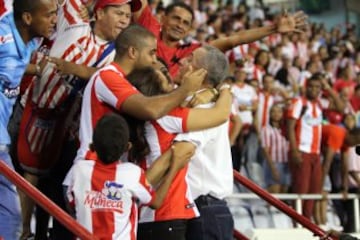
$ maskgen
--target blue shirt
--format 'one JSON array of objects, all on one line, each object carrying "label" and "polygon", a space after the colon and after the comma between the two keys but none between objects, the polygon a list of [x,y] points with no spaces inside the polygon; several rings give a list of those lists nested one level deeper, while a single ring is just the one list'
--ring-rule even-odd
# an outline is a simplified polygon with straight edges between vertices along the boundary
[{"label": "blue shirt", "polygon": [[16,27],[14,18],[12,13],[7,13],[7,16],[2,16],[0,20],[0,145],[10,144],[10,138],[7,130],[7,126],[12,112],[13,106],[20,91],[20,83],[30,59],[32,52],[37,49],[40,43],[39,39],[33,39],[26,44],[23,41]]}]

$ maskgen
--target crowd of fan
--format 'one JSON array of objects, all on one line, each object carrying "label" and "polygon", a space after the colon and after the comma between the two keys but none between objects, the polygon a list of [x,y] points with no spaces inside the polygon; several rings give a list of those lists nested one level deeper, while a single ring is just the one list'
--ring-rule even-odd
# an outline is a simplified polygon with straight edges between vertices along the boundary
[{"label": "crowd of fan", "polygon": [[[87,159],[99,161],[100,151],[105,151],[100,140],[95,144],[96,121],[101,119],[103,131],[113,132],[109,127],[124,128],[101,118],[103,114],[118,109],[138,119],[148,120],[162,117],[172,109],[171,120],[162,118],[161,122],[151,121],[152,127],[144,125],[145,133],[164,124],[170,128],[164,130],[171,140],[185,141],[194,136],[180,135],[175,139],[176,133],[214,127],[223,122],[215,117],[212,121],[200,120],[205,112],[207,117],[214,116],[230,115],[229,139],[231,150],[233,168],[244,173],[272,193],[315,193],[342,192],[357,192],[360,187],[360,160],[353,147],[360,142],[359,122],[360,106],[360,46],[354,25],[343,25],[327,30],[324,25],[314,23],[303,29],[303,15],[296,13],[290,18],[283,17],[289,13],[276,13],[259,2],[250,7],[241,1],[237,7],[230,1],[223,4],[216,4],[212,1],[189,1],[166,9],[161,1],[149,1],[150,12],[132,1],[131,6],[136,22],[154,32],[160,27],[155,21],[160,21],[167,15],[180,10],[190,15],[190,19],[171,19],[180,22],[186,27],[170,29],[166,34],[173,36],[182,35],[192,24],[194,30],[177,45],[177,39],[165,39],[157,45],[159,61],[154,60],[156,49],[149,49],[149,55],[133,58],[126,48],[134,46],[134,52],[141,48],[131,34],[137,33],[139,38],[148,39],[150,35],[135,27],[125,30],[131,19],[131,10],[115,9],[113,17],[122,18],[116,28],[108,18],[112,14],[104,11],[111,1],[100,1],[84,6],[74,0],[64,1],[60,5],[57,33],[45,40],[33,56],[21,84],[21,94],[16,104],[8,127],[12,144],[10,151],[15,167],[28,180],[61,206],[65,206],[63,194],[59,189],[76,156],[76,162],[89,151],[96,151],[98,156],[86,155]],[[175,109],[190,90],[196,90],[196,83],[207,73],[198,71],[177,74],[180,67],[187,64],[205,69],[221,86],[207,85],[210,90],[196,95],[189,103],[205,103],[209,97],[217,100],[213,109],[206,112]],[[327,199],[320,201],[304,201],[304,215],[320,225],[326,226]],[[30,222],[34,203],[24,194],[20,192],[23,227],[22,239],[31,239]],[[345,200],[336,203],[341,222],[346,232],[354,232],[352,203]],[[158,175],[149,181],[152,185],[160,185],[156,193],[164,200],[163,190],[176,191],[169,185],[181,167],[177,166],[163,172],[162,184]],[[147,221],[139,225],[139,239],[156,239],[155,229],[182,227],[183,222],[173,222],[169,225],[147,225]],[[148,98],[136,99],[131,96],[139,93],[128,86],[120,98],[110,80],[121,78],[131,72],[126,79]],[[155,89],[145,87],[147,78],[140,82],[142,76],[162,79],[152,70],[139,68],[150,64],[160,71],[167,82]],[[200,205],[222,200],[229,193],[212,196],[210,191],[194,198],[201,215],[207,215]],[[36,239],[45,239],[47,234],[47,214],[37,207],[37,218]],[[226,76],[217,77],[226,69],[213,47],[199,47],[208,42],[224,51],[230,65]],[[75,183],[74,171],[83,171],[79,167],[68,175],[63,184],[75,191],[85,187],[84,183]],[[146,190],[147,182],[139,181],[143,189],[136,188],[138,199],[148,203],[152,197]],[[106,190],[110,200],[117,201],[120,193],[110,191],[122,187],[107,181]],[[223,110],[226,105],[226,89],[230,84],[233,98],[231,113]],[[249,29],[268,29],[277,24],[278,28],[273,34],[257,35]],[[137,158],[148,153],[142,148],[134,148],[128,156]],[[70,235],[56,223],[58,239],[69,239]],[[137,147],[139,131],[128,136],[133,144]],[[262,168],[261,173],[251,171],[248,164],[257,164]],[[211,52],[217,61],[199,61]],[[91,229],[87,224],[103,224],[85,218],[82,224]],[[115,60],[125,71],[112,64],[114,47],[116,51]],[[78,31],[82,28],[86,29],[79,35],[69,35],[69,31]],[[188,128],[174,118],[185,117]],[[231,36],[237,36],[242,45],[234,44]],[[182,154],[187,158],[196,151],[192,149]],[[230,176],[223,165],[218,170],[225,169],[220,177]],[[157,217],[166,219],[166,214],[158,210]],[[284,21],[296,21],[290,29]],[[135,120],[127,116],[131,130]],[[185,218],[199,216],[195,210]],[[148,175],[154,169],[147,161]],[[176,90],[172,91],[174,83],[182,83]],[[187,206],[189,212],[195,203],[189,202]],[[231,216],[228,225],[224,223],[223,228],[232,226]],[[77,41],[63,52],[70,41]],[[95,171],[86,163],[82,168]],[[195,232],[187,239],[198,239]],[[190,116],[198,116],[194,125]],[[171,42],[176,51],[165,45]],[[124,61],[126,53],[130,56],[128,62]],[[169,197],[165,201],[180,201]],[[113,160],[100,159],[107,164]],[[126,150],[123,145],[117,154]],[[161,149],[159,153],[166,155],[165,149]],[[81,54],[93,48],[86,56]],[[162,98],[154,96],[169,93]],[[111,146],[112,139],[104,141]],[[88,83],[78,79],[91,79]],[[162,205],[154,201],[151,206]],[[194,83],[187,82],[193,76]],[[102,73],[96,72],[99,68],[103,68]],[[70,200],[72,192],[67,189]],[[115,41],[115,46],[106,43]],[[174,146],[178,150],[186,147]],[[120,30],[123,36],[117,38]],[[89,147],[92,140],[95,146]],[[184,239],[176,235],[175,239]]]}]

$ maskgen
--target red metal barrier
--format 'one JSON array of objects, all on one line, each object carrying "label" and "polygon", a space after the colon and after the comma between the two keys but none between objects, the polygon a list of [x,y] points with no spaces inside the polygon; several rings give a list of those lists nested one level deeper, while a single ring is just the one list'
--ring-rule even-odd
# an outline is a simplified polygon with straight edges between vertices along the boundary
[{"label": "red metal barrier", "polygon": [[[266,191],[261,188],[255,184],[235,170],[234,171],[234,176],[235,180],[248,189],[259,196],[270,204],[286,214],[291,218],[296,221],[309,230],[314,233],[315,236],[323,237],[326,235],[325,231],[320,228],[315,224],[310,221],[310,220],[299,214],[293,209],[278,199],[274,197]],[[328,237],[328,240],[332,239],[336,240],[335,239],[334,237]]]},{"label": "red metal barrier", "polygon": [[234,237],[238,240],[249,240],[249,238],[248,238],[240,232],[234,229],[233,234]]},{"label": "red metal barrier", "polygon": [[96,238],[86,229],[78,223],[73,218],[60,208],[54,203],[17,173],[6,165],[4,161],[0,159],[0,173],[10,180],[16,187],[24,192],[46,211],[48,212],[60,222],[69,230],[73,233],[80,238],[84,240],[96,240]]}]

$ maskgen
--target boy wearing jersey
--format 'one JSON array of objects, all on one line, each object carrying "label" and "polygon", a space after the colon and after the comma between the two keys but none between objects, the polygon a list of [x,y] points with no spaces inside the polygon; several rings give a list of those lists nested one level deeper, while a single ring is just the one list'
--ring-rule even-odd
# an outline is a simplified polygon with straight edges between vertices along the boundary
[{"label": "boy wearing jersey", "polygon": [[[32,53],[40,44],[40,39],[37,37],[49,37],[53,31],[57,20],[56,11],[56,3],[52,0],[18,0],[12,1],[0,0],[0,56],[1,60],[0,65],[0,159],[6,163],[11,168],[13,168],[12,162],[8,152],[10,143],[10,138],[7,129],[8,124],[16,98],[20,91],[20,82],[29,61]],[[17,192],[14,185],[0,174],[0,238],[7,240],[18,239],[21,226],[20,207]]]},{"label": "boy wearing jersey", "polygon": [[128,127],[125,121],[121,116],[114,114],[109,114],[104,116],[98,121],[94,130],[92,147],[85,160],[80,160],[74,165],[70,171],[70,175],[71,181],[66,191],[69,202],[75,209],[77,221],[90,231],[96,237],[100,239],[128,240],[136,239],[137,223],[137,210],[138,204],[143,205],[147,205],[153,208],[157,208],[161,205],[167,191],[172,181],[178,170],[182,167],[182,163],[173,158],[171,165],[166,175],[162,179],[160,186],[155,193],[153,192],[148,182],[145,173],[137,166],[131,163],[122,162],[119,160],[122,154],[127,151],[128,147],[129,133]]}]

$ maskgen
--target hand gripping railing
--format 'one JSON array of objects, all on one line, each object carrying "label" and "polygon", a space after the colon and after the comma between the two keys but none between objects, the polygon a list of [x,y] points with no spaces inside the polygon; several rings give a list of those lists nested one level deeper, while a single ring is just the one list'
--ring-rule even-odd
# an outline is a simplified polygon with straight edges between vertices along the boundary
[{"label": "hand gripping railing", "polygon": [[[266,191],[261,188],[239,173],[238,171],[234,170],[234,177],[235,181],[241,184],[264,200],[284,213],[294,220],[296,221],[309,230],[316,236],[325,237],[326,233],[320,228],[315,224],[308,219],[298,213],[293,209],[278,199],[274,197]],[[327,237],[328,240],[333,239],[337,238],[331,237]],[[242,238],[237,238],[240,239]]]},{"label": "hand gripping railing", "polygon": [[69,215],[54,203],[17,173],[6,165],[4,161],[0,159],[0,173],[10,180],[16,187],[24,192],[46,211],[54,217],[60,222],[70,231],[83,240],[94,240],[98,239],[91,235],[92,234]]}]

